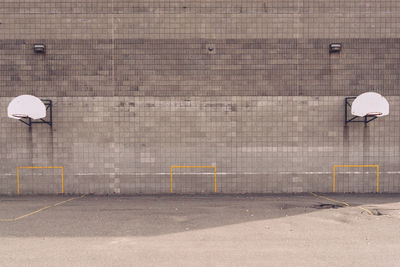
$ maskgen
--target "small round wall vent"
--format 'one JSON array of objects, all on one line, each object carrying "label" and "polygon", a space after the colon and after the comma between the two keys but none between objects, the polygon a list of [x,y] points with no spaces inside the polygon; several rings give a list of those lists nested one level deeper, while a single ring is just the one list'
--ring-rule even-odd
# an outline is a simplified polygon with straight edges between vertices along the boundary
[{"label": "small round wall vent", "polygon": [[208,53],[213,54],[215,54],[215,49],[216,51],[215,46],[214,44],[209,44],[208,43],[207,48]]}]

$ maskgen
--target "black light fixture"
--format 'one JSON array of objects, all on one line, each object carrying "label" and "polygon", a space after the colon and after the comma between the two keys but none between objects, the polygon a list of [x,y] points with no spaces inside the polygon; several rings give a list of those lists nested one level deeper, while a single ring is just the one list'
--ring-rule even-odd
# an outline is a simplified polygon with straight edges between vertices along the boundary
[{"label": "black light fixture", "polygon": [[37,53],[45,53],[46,51],[46,46],[43,44],[34,44],[33,47],[34,52]]},{"label": "black light fixture", "polygon": [[336,53],[340,52],[342,48],[342,44],[340,43],[331,43],[329,46],[329,52],[332,53]]}]

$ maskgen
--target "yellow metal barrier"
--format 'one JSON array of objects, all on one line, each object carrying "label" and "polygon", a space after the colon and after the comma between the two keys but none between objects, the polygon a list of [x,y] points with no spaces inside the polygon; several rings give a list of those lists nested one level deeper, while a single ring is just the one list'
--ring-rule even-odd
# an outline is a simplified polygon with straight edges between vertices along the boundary
[{"label": "yellow metal barrier", "polygon": [[173,191],[173,169],[176,168],[214,168],[214,180],[215,194],[217,191],[217,171],[216,166],[172,166],[170,167],[171,175],[171,194]]},{"label": "yellow metal barrier", "polygon": [[20,192],[20,188],[19,183],[20,185],[20,180],[19,175],[20,169],[61,169],[61,182],[62,188],[61,192],[63,195],[64,191],[64,174],[63,167],[58,166],[40,167],[28,167],[20,166],[22,167],[17,167],[17,193],[19,196]]},{"label": "yellow metal barrier", "polygon": [[379,192],[379,165],[334,165],[333,168],[333,192],[335,192],[335,169],[338,167],[373,167],[377,168],[377,192]]}]

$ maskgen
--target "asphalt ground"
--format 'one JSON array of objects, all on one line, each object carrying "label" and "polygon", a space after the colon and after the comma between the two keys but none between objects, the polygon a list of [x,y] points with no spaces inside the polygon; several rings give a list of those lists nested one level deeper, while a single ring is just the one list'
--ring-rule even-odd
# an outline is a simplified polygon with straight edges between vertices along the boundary
[{"label": "asphalt ground", "polygon": [[309,194],[298,195],[198,195],[76,196],[0,196],[0,266],[400,266],[400,194]]}]

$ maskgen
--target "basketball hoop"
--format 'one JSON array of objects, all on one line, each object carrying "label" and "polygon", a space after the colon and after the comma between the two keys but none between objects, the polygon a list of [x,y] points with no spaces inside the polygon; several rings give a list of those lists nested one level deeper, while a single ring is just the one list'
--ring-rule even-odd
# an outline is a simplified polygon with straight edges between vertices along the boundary
[{"label": "basketball hoop", "polygon": [[10,103],[8,107],[8,117],[15,119],[28,118],[35,119],[41,119],[46,117],[46,107],[44,103],[38,98],[34,96],[30,95],[22,95],[13,99]]},{"label": "basketball hoop", "polygon": [[371,116],[381,117],[389,114],[389,103],[384,97],[377,93],[373,92],[367,92],[360,95],[355,98],[351,105],[351,114],[358,117]]},{"label": "basketball hoop", "polygon": [[[52,125],[52,100],[42,100],[34,96],[30,95],[22,95],[15,98],[9,103],[8,108],[8,117],[14,119],[18,120],[30,126],[34,123],[44,123]],[[45,121],[47,110],[49,110],[49,120]]]},{"label": "basketball hoop", "polygon": [[[367,92],[355,97],[345,97],[345,124],[352,122],[362,122],[366,124],[380,117],[385,116],[389,114],[389,104],[386,98],[377,93],[373,92]],[[354,117],[348,116],[350,114]]]}]

